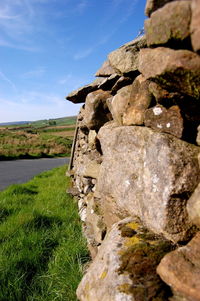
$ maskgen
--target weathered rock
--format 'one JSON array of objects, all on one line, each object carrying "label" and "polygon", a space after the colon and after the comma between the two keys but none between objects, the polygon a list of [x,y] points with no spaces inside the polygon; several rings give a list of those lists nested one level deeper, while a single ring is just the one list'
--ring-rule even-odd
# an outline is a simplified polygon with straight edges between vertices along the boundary
[{"label": "weathered rock", "polygon": [[91,149],[95,149],[96,147],[97,134],[95,130],[90,130],[88,136],[88,147]]},{"label": "weathered rock", "polygon": [[199,124],[197,131],[198,129],[197,137],[196,141],[199,146],[200,146],[200,126]]},{"label": "weathered rock", "polygon": [[187,209],[189,216],[189,217],[193,224],[197,225],[200,229],[200,184],[199,184],[192,195],[188,201],[187,205]]},{"label": "weathered rock", "polygon": [[198,52],[200,51],[200,0],[192,0],[191,6],[192,10],[192,15],[190,31],[191,29],[191,39],[192,45],[194,50]]},{"label": "weathered rock", "polygon": [[171,41],[178,41],[180,42],[186,39],[190,34],[190,21],[191,17],[190,0],[186,1],[174,1],[165,5],[164,7],[156,11],[152,14],[150,19],[145,20],[145,30],[147,42],[147,46],[156,45],[162,45],[167,43]]},{"label": "weathered rock", "polygon": [[171,2],[175,0],[148,0],[146,1],[145,14],[148,16],[150,16],[153,12],[162,7],[166,4],[166,3]]},{"label": "weathered rock", "polygon": [[97,78],[93,83],[86,85],[78,89],[73,91],[67,96],[66,95],[66,99],[76,104],[77,103],[84,103],[85,101],[85,99],[88,93],[90,93],[98,89],[98,87],[100,84],[104,79],[100,78]]},{"label": "weathered rock", "polygon": [[180,112],[180,108],[177,106],[173,106],[168,109],[167,109],[160,105],[158,105],[154,107],[147,110],[146,109],[145,116],[145,126],[147,126],[157,130],[161,132],[163,132],[171,134],[179,138],[181,138],[183,133],[183,119]]},{"label": "weathered rock", "polygon": [[146,40],[145,35],[141,37],[136,39],[122,46],[118,49],[112,52],[108,55],[108,59],[110,63],[111,66],[115,69],[117,73],[121,74],[125,74],[133,72],[138,70],[138,54],[140,49],[146,47]]},{"label": "weathered rock", "polygon": [[113,95],[117,93],[117,91],[125,86],[130,85],[133,81],[133,79],[129,77],[127,77],[121,76],[117,81],[114,86],[113,86],[111,90],[112,94]]},{"label": "weathered rock", "polygon": [[108,60],[107,61],[106,60],[97,72],[96,72],[95,76],[100,77],[108,77],[115,73],[115,71],[111,65],[110,64]]},{"label": "weathered rock", "polygon": [[97,90],[88,94],[86,98],[85,109],[83,123],[87,128],[91,129],[95,129],[100,127],[109,120],[109,111],[107,107],[106,100],[108,98],[112,96],[109,92],[101,90]]},{"label": "weathered rock", "polygon": [[119,75],[115,73],[116,74],[113,74],[107,78],[105,78],[103,82],[99,84],[98,88],[104,90],[111,90],[114,85],[119,78]]},{"label": "weathered rock", "polygon": [[103,161],[101,165],[96,192],[102,197],[102,209],[107,201],[112,197],[113,201],[110,205],[113,210],[113,214],[123,213],[123,216],[132,215],[138,215],[150,230],[151,229],[157,233],[163,233],[166,237],[175,241],[185,239],[191,226],[188,220],[186,208],[186,203],[190,195],[196,187],[200,179],[199,169],[197,156],[200,150],[199,148],[176,138],[170,135],[156,132],[146,127],[130,126],[117,127],[111,123],[101,128],[98,134],[100,141],[103,154]]},{"label": "weathered rock", "polygon": [[141,125],[144,123],[144,119],[145,111],[149,106],[151,102],[152,98],[152,96],[150,92],[149,91],[149,81],[145,79],[142,75],[139,75],[135,80],[132,85],[131,96],[127,106],[127,108],[124,114],[123,115],[122,122],[123,120],[123,125]]},{"label": "weathered rock", "polygon": [[150,79],[158,83],[163,88],[169,90],[173,92],[177,92],[181,91],[181,93],[199,99],[200,95],[200,59],[199,55],[190,51],[186,50],[174,50],[167,48],[160,47],[153,49],[141,49],[139,57],[139,69],[142,74],[148,79]]},{"label": "weathered rock", "polygon": [[152,98],[151,94],[148,89],[149,81],[145,79],[141,74],[135,80],[132,85],[125,86],[118,91],[116,95],[111,99],[109,106],[114,120],[120,125],[132,125],[134,124],[139,125],[143,124],[144,120],[144,115],[145,111],[149,106]]},{"label": "weathered rock", "polygon": [[128,85],[120,89],[115,96],[111,99],[110,100],[110,105],[109,105],[113,118],[118,124],[122,124],[122,119],[123,115],[127,108],[131,98],[132,85]]},{"label": "weathered rock", "polygon": [[161,261],[157,269],[157,271],[160,276],[167,284],[171,286],[173,292],[179,296],[183,297],[183,300],[192,301],[200,301],[200,289],[199,291],[200,283],[200,232],[185,246],[177,249],[178,250],[173,251],[165,256]]},{"label": "weathered rock", "polygon": [[120,301],[150,300],[156,297],[163,301],[167,299],[167,290],[165,285],[156,274],[156,267],[163,255],[172,248],[169,242],[165,241],[149,232],[134,220],[129,218],[113,225],[111,231],[107,234],[105,239],[100,247],[97,255],[84,276],[77,290],[77,295],[80,301],[111,301],[115,300]]},{"label": "weathered rock", "polygon": [[106,230],[107,230],[106,226],[104,222],[104,219],[101,213],[98,199],[94,197],[93,193],[89,193],[85,198],[86,204],[87,204],[86,213],[85,226],[86,224],[85,230],[85,234],[92,257],[93,258],[95,257],[98,251],[98,247],[102,242],[106,234]]},{"label": "weathered rock", "polygon": [[156,100],[156,102],[164,105],[168,107],[173,105],[174,104],[178,101],[182,100],[183,96],[180,93],[176,92],[170,92],[162,88],[161,87],[161,86],[154,82],[150,82],[149,86],[149,90],[151,94],[152,93]]}]

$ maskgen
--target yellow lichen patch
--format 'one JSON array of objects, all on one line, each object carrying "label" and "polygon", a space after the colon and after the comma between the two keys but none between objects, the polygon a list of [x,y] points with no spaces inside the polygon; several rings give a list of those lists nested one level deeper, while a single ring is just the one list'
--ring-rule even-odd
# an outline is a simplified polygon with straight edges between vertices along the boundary
[{"label": "yellow lichen patch", "polygon": [[134,230],[137,230],[139,226],[140,225],[134,222],[129,222],[131,223],[126,224],[126,227],[128,227]]},{"label": "yellow lichen patch", "polygon": [[121,293],[130,294],[130,284],[126,283],[120,285],[119,284],[118,289]]},{"label": "yellow lichen patch", "polygon": [[105,278],[107,275],[108,270],[106,268],[102,273],[99,278],[102,280],[105,279]]},{"label": "yellow lichen patch", "polygon": [[126,238],[124,246],[125,245],[127,247],[129,247],[140,242],[141,240],[136,236],[134,236],[130,238]]}]

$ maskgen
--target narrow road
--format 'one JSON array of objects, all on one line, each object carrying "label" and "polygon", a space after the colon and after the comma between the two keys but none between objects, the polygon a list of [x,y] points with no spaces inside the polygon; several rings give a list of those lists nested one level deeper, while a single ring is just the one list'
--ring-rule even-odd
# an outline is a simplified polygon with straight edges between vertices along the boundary
[{"label": "narrow road", "polygon": [[49,170],[55,167],[61,166],[65,164],[68,164],[70,159],[68,158],[44,158],[42,159],[28,159],[9,161],[0,161],[0,190],[4,189],[8,186],[12,184],[15,184],[24,183],[28,181],[33,177],[38,174],[44,171]]}]

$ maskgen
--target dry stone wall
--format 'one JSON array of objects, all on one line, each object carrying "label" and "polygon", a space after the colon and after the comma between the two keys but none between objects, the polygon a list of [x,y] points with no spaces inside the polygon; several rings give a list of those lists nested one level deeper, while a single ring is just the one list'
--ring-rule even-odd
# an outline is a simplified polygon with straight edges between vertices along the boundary
[{"label": "dry stone wall", "polygon": [[80,216],[83,223],[83,231],[87,239],[92,261],[76,291],[79,301],[132,301],[155,300],[200,301],[200,188],[200,110],[200,0],[159,1],[155,0],[147,0],[145,13],[149,17],[145,22],[145,35],[126,44],[109,54],[107,60],[96,73],[96,79],[90,84],[70,93],[66,98],[74,103],[84,103],[77,118],[77,126],[69,172],[72,180],[71,193],[77,198]]}]

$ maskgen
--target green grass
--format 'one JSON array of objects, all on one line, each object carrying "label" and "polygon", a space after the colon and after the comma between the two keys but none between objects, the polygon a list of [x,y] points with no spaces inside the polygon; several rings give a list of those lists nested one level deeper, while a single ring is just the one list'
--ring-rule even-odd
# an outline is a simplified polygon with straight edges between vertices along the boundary
[{"label": "green grass", "polygon": [[78,215],[76,204],[70,196],[66,194],[66,189],[70,179],[65,177],[66,167],[60,167],[39,175],[29,182],[21,185],[12,185],[7,189],[0,193],[0,301],[51,301],[55,300],[70,301],[76,300],[75,290],[82,276],[82,265],[88,261],[88,253],[85,240],[81,234],[81,226]]}]

